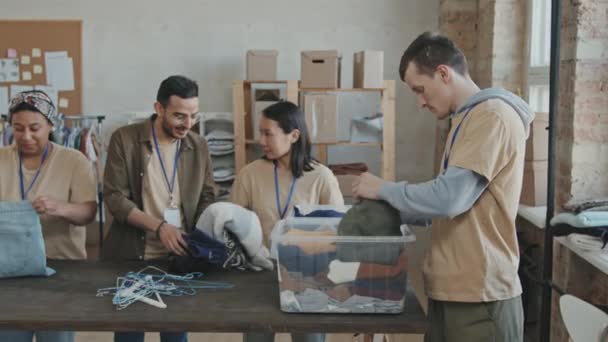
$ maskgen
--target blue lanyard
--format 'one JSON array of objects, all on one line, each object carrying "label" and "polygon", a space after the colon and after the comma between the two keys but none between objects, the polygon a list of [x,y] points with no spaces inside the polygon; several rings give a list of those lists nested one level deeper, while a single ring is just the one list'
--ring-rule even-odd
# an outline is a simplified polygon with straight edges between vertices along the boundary
[{"label": "blue lanyard", "polygon": [[283,219],[289,207],[292,197],[296,180],[295,176],[293,178],[290,189],[286,204],[283,210],[281,210],[281,209],[278,180],[277,168],[278,164],[276,160],[274,163],[275,191],[276,199],[278,214],[279,212],[280,219]]},{"label": "blue lanyard", "polygon": [[21,196],[22,200],[25,200],[28,193],[29,193],[38,177],[48,154],[49,145],[48,142],[43,153],[40,165],[27,190],[24,189],[24,181],[22,165],[22,158],[21,153],[18,153],[19,159],[19,168],[20,184]]},{"label": "blue lanyard", "polygon": [[455,141],[458,134],[461,126],[465,120],[470,111],[470,109],[464,114],[463,118],[454,131],[454,133],[452,137],[449,151],[446,151],[444,158],[443,168],[443,172],[445,172],[448,166],[449,156],[450,154]]},{"label": "blue lanyard", "polygon": [[156,151],[158,156],[161,167],[168,189],[170,197],[170,206],[174,206],[173,197],[173,193],[175,182],[179,157],[179,153],[180,141],[177,142],[176,147],[176,151],[175,156],[173,173],[171,183],[169,181],[161,154],[160,153],[159,147],[155,131],[154,124],[153,122],[152,127],[152,133]]}]

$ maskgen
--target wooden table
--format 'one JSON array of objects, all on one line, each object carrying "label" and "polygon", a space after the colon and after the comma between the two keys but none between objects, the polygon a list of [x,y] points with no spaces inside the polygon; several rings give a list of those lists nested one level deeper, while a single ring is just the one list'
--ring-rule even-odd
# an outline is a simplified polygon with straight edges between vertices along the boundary
[{"label": "wooden table", "polygon": [[48,264],[58,272],[54,276],[47,278],[0,279],[0,328],[39,330],[110,331],[178,331],[201,332],[246,332],[253,331],[286,332],[365,333],[424,333],[426,326],[426,318],[413,292],[408,288],[404,311],[400,314],[304,314],[284,313],[280,311],[278,286],[276,272],[242,272],[238,271],[209,273],[203,276],[203,280],[227,282],[236,285],[231,289],[200,289],[195,296],[173,297],[162,297],[168,307],[160,309],[138,302],[118,312],[111,302],[111,296],[96,297],[97,289],[115,286],[116,277],[143,268],[144,263],[127,263],[121,264],[79,261],[53,261]]}]

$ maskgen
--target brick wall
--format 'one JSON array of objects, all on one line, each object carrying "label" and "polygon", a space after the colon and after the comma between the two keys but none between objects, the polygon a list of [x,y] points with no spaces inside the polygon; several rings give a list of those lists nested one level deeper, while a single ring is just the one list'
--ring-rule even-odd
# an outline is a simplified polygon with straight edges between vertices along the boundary
[{"label": "brick wall", "polygon": [[564,2],[562,25],[560,80],[560,97],[557,132],[557,158],[556,201],[558,206],[572,198],[577,199],[595,198],[608,196],[608,3],[604,1],[579,0]]},{"label": "brick wall", "polygon": [[484,88],[492,86],[493,53],[495,40],[494,38],[495,2],[494,0],[478,0],[478,37],[477,35],[478,45],[476,53],[475,77],[474,79],[480,88]]},{"label": "brick wall", "polygon": [[525,0],[498,0],[494,1],[494,20],[492,28],[493,30],[493,46],[491,58],[491,86],[495,87],[499,86],[519,94],[523,94],[523,89],[525,80],[527,60],[526,55],[527,46],[526,33],[526,10],[527,4]]}]

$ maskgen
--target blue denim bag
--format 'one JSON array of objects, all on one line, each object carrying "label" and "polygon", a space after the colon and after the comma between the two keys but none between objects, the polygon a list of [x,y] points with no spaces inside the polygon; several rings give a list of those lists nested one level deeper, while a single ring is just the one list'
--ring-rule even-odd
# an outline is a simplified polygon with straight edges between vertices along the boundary
[{"label": "blue denim bag", "polygon": [[28,276],[49,276],[55,274],[54,270],[46,266],[46,257],[45,248],[39,216],[28,201],[21,201],[19,202],[0,202],[0,278],[4,278]]}]

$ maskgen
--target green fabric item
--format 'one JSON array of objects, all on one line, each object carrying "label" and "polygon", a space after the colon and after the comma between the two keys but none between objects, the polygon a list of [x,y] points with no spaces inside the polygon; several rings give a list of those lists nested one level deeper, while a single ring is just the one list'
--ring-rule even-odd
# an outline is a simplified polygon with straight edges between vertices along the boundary
[{"label": "green fabric item", "polygon": [[338,227],[338,235],[343,236],[401,236],[402,234],[400,230],[401,220],[399,212],[385,201],[369,200],[366,199],[352,206],[343,217]]},{"label": "green fabric item", "polygon": [[[400,230],[401,220],[399,211],[395,209],[385,201],[367,200],[364,200],[352,206],[339,223],[338,230],[338,236],[355,236],[359,237],[370,236],[403,236]],[[403,243],[339,242],[336,246],[338,259],[344,262],[361,262],[388,265],[393,265],[397,263],[400,254],[404,246]]]}]

